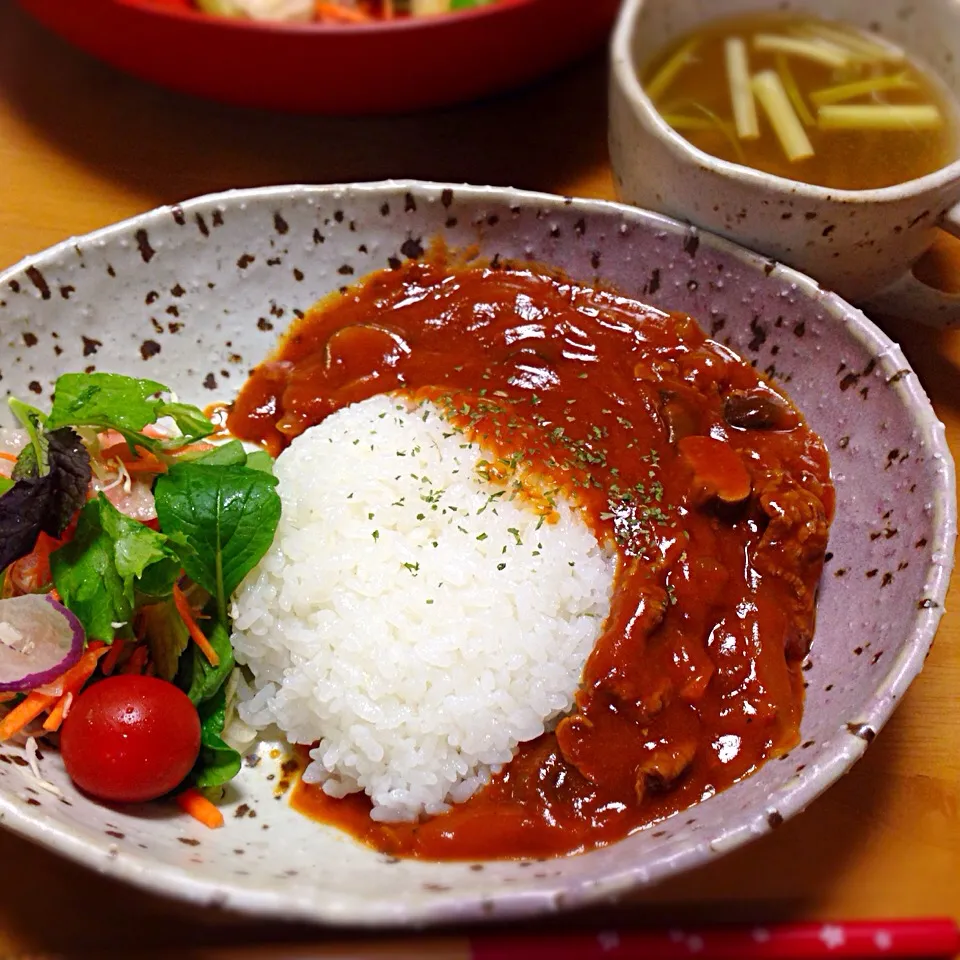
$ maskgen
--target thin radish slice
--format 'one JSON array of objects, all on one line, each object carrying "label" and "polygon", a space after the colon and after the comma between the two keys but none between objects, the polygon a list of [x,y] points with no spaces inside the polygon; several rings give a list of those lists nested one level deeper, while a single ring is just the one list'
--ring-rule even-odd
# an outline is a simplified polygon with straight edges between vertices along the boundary
[{"label": "thin radish slice", "polygon": [[48,595],[32,594],[19,597],[0,600],[0,693],[30,690],[54,680],[79,660],[83,650],[84,632],[80,622],[68,609]]}]

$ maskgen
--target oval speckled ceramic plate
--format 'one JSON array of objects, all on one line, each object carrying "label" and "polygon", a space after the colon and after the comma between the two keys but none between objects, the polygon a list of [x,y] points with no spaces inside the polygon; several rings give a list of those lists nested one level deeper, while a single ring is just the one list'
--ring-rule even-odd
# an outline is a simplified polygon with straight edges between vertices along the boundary
[{"label": "oval speckled ceramic plate", "polygon": [[265,915],[366,924],[402,924],[534,914],[582,904],[689,869],[768,831],[804,807],[859,759],[923,664],[938,623],[951,567],[955,534],[954,473],[943,430],[900,350],[857,311],[795,272],[666,218],[618,205],[497,189],[407,183],[276,188],[223,194],[161,209],[49,250],[0,275],[0,373],[5,391],[43,401],[58,373],[87,367],[158,378],[195,403],[230,398],[294,315],[334,288],[404,257],[417,256],[434,236],[458,248],[477,243],[484,257],[535,259],[559,266],[579,280],[608,283],[658,305],[688,312],[788,390],[831,451],[838,503],[821,593],[817,633],[804,672],[808,687],[802,746],[730,790],[606,849],[556,861],[471,864],[410,862],[384,857],[298,815],[274,791],[283,775],[267,744],[249,761],[227,803],[227,827],[209,832],[166,806],[124,810],[95,805],[72,788],[55,753],[46,750],[40,768],[62,797],[40,788],[15,747],[0,748],[0,820],[5,826],[99,870],[163,893]]}]

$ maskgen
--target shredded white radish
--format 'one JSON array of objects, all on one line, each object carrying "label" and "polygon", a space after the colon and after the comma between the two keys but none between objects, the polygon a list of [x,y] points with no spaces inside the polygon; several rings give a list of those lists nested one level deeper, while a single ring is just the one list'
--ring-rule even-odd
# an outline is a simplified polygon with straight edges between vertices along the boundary
[{"label": "shredded white radish", "polygon": [[63,702],[62,715],[62,719],[66,720],[72,707],[74,697],[74,693],[67,693]]},{"label": "shredded white radish", "polygon": [[747,48],[743,39],[739,37],[728,37],[725,42],[725,58],[728,81],[737,135],[742,139],[757,139],[760,135],[759,125],[754,96],[751,87]]},{"label": "shredded white radish", "polygon": [[814,150],[808,136],[791,103],[778,74],[772,70],[766,70],[755,75],[752,80],[753,91],[764,110],[786,155],[792,163],[814,156]]},{"label": "shredded white radish", "polygon": [[63,798],[63,792],[53,784],[43,778],[39,764],[39,750],[37,742],[33,736],[28,736],[23,746],[24,758],[28,765],[28,769],[22,770],[22,774],[28,783],[58,798]]},{"label": "shredded white radish", "polygon": [[155,502],[152,491],[152,477],[148,481],[137,479],[132,480],[130,491],[124,491],[122,484],[114,482],[104,486],[96,479],[91,485],[91,490],[95,493],[102,491],[116,508],[125,515],[133,519],[143,522],[147,522],[156,518]]},{"label": "shredded white radish", "polygon": [[35,778],[39,781],[43,779],[40,772],[38,754],[39,752],[37,743],[35,738],[31,736],[27,738],[24,748],[25,755],[31,771]]},{"label": "shredded white radish", "polygon": [[35,781],[35,785],[39,788],[59,799],[63,799],[64,795],[62,791],[52,783],[46,780],[40,779]]}]

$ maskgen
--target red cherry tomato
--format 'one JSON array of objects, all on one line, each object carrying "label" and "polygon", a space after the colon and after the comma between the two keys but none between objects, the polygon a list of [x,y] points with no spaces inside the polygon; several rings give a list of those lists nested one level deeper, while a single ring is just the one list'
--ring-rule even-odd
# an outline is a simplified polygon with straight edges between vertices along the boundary
[{"label": "red cherry tomato", "polygon": [[122,803],[143,802],[156,799],[177,787],[192,769],[200,749],[200,723],[197,710],[187,696],[171,683],[152,677],[133,675],[120,675],[105,679],[88,688],[75,700],[61,729],[60,749],[67,772],[80,789],[99,799]]}]

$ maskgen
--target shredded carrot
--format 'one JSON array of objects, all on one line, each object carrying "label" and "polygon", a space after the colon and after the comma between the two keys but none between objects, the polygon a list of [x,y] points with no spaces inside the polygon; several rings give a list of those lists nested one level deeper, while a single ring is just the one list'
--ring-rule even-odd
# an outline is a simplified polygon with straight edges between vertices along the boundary
[{"label": "shredded carrot", "polygon": [[144,447],[136,446],[135,453],[131,451],[126,441],[121,441],[102,447],[98,458],[105,462],[116,459],[123,461],[137,460],[145,456],[152,456],[152,453]]},{"label": "shredded carrot", "polygon": [[[132,454],[126,441],[118,434],[116,436],[103,434],[104,440],[109,439],[109,446],[104,442],[100,456],[103,460],[118,459],[125,461],[134,461],[154,456],[142,447],[137,445],[137,455]],[[214,448],[214,445],[206,441],[187,442],[177,446],[177,437],[171,437],[168,433],[153,426],[148,426],[143,429],[143,434],[152,438],[168,441],[167,451],[171,454],[180,454],[188,452],[205,452]]]},{"label": "shredded carrot", "polygon": [[215,667],[220,665],[219,656],[197,624],[193,612],[187,599],[180,588],[175,585],[173,589],[173,596],[177,610],[189,632],[191,637],[204,654],[211,665]]},{"label": "shredded carrot", "polygon": [[74,694],[71,691],[63,695],[49,713],[47,718],[43,724],[43,729],[48,732],[54,732],[58,731],[65,718],[74,698]]},{"label": "shredded carrot", "polygon": [[149,457],[143,457],[138,460],[128,461],[124,465],[128,473],[133,474],[143,473],[144,474],[161,474],[167,472],[167,465],[154,456]]},{"label": "shredded carrot", "polygon": [[54,682],[60,689],[60,694],[46,694],[37,690],[30,692],[24,700],[10,711],[0,722],[0,742],[10,739],[45,711],[49,710],[68,693],[77,693],[90,678],[95,670],[99,659],[107,652],[107,648],[99,641],[92,642],[79,661]]},{"label": "shredded carrot", "polygon": [[122,653],[125,647],[125,640],[118,638],[114,640],[112,645],[104,657],[101,666],[101,670],[104,676],[110,676],[113,672]]},{"label": "shredded carrot", "polygon": [[132,454],[127,444],[123,442],[111,446],[101,451],[100,457],[105,463],[115,459],[121,461],[128,471],[139,472],[166,472],[166,465],[156,455],[142,447],[136,447],[136,454]]},{"label": "shredded carrot", "polygon": [[16,463],[18,459],[17,455],[8,452],[0,451],[0,459],[10,462]]},{"label": "shredded carrot", "polygon": [[100,453],[100,457],[105,462],[116,460],[120,461],[129,473],[151,473],[156,474],[166,472],[167,468],[166,464],[152,453],[138,446],[136,455],[132,454],[125,442],[108,447]]},{"label": "shredded carrot", "polygon": [[220,810],[197,790],[192,787],[177,795],[176,800],[179,807],[185,812],[204,825],[211,829],[216,829],[224,826],[224,817]]},{"label": "shredded carrot", "polygon": [[16,693],[0,693],[0,704],[7,702],[16,698],[18,694]]},{"label": "shredded carrot", "polygon": [[317,18],[322,21],[345,23],[363,23],[370,22],[372,18],[363,11],[344,7],[336,3],[317,0],[314,6],[314,11]]},{"label": "shredded carrot", "polygon": [[121,669],[121,674],[142,674],[144,668],[146,664],[149,650],[146,645],[141,645],[136,647],[127,662]]},{"label": "shredded carrot", "polygon": [[179,456],[186,453],[202,453],[215,449],[215,445],[205,441],[198,441],[178,447],[175,446],[167,448],[169,453]]},{"label": "shredded carrot", "polygon": [[58,697],[31,692],[24,700],[10,711],[0,722],[0,742],[8,740],[56,703]]}]

